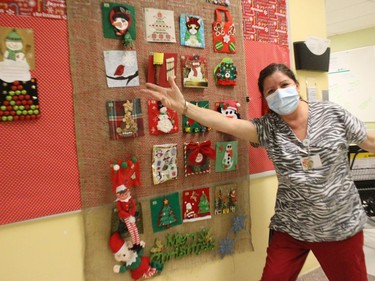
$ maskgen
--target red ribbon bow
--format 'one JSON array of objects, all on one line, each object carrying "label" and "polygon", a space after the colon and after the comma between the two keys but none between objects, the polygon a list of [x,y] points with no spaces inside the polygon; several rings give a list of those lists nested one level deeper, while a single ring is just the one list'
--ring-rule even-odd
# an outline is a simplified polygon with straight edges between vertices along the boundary
[{"label": "red ribbon bow", "polygon": [[209,140],[201,143],[197,142],[187,144],[186,149],[187,150],[192,151],[188,157],[188,161],[193,165],[195,165],[200,164],[196,162],[197,157],[199,153],[212,159],[215,159],[216,155],[215,151],[211,146],[211,141]]}]

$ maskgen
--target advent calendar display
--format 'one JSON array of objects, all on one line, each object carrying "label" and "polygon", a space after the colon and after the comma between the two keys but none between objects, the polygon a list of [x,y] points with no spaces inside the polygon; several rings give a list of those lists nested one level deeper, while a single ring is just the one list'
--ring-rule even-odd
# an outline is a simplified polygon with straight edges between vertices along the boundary
[{"label": "advent calendar display", "polygon": [[16,81],[9,83],[2,81],[0,87],[0,91],[3,95],[0,95],[0,111],[1,121],[33,120],[40,117],[39,101],[37,93],[37,84],[36,79],[33,78],[29,81]]}]

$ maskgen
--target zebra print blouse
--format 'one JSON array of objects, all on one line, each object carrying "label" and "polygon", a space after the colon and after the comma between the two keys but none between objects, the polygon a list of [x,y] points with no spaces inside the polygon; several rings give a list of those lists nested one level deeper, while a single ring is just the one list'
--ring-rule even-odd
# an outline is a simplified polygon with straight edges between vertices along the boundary
[{"label": "zebra print blouse", "polygon": [[[275,213],[271,220],[270,227],[271,229],[287,233],[296,239],[310,242],[331,241],[343,240],[362,230],[366,222],[367,217],[360,200],[358,192],[351,178],[347,156],[348,146],[353,143],[360,143],[367,139],[367,133],[364,124],[357,118],[340,106],[331,102],[309,102],[309,109],[307,135],[305,140],[299,140],[287,124],[275,113],[271,113],[259,118],[252,120],[257,129],[260,145],[266,148],[269,158],[273,161],[278,179],[278,189],[275,207]],[[301,159],[307,159],[312,156],[316,158],[318,154],[322,164],[315,168],[303,169]]]}]

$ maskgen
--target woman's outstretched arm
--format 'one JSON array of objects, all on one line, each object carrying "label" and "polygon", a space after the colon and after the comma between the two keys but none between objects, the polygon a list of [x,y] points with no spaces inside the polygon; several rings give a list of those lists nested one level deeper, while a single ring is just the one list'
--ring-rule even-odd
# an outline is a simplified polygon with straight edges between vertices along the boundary
[{"label": "woman's outstretched arm", "polygon": [[218,112],[210,109],[202,108],[187,102],[175,82],[173,77],[169,77],[168,81],[171,87],[170,88],[166,88],[150,83],[146,83],[146,89],[142,89],[141,92],[150,95],[155,99],[161,101],[164,106],[174,110],[189,117],[203,125],[214,129],[234,136],[240,139],[246,140],[255,143],[259,143],[256,129],[253,123],[247,120],[229,118]]}]

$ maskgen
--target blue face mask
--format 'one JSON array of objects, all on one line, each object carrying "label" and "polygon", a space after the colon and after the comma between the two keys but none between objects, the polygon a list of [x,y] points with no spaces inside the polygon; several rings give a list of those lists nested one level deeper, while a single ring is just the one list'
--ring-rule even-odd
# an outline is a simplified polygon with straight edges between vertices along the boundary
[{"label": "blue face mask", "polygon": [[277,89],[275,92],[266,97],[267,102],[270,109],[276,113],[280,115],[286,115],[291,113],[296,110],[298,103],[299,99],[299,95],[295,85],[290,87]]}]

